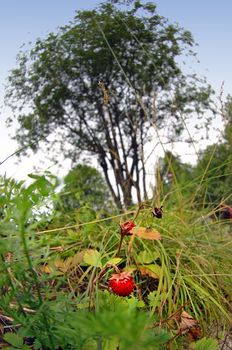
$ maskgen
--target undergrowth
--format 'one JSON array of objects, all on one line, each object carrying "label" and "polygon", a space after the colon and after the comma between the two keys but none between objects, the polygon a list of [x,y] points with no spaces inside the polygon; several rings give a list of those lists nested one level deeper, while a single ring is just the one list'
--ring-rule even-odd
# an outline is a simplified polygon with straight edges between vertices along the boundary
[{"label": "undergrowth", "polygon": [[[203,209],[194,208],[192,199],[179,201],[179,194],[172,192],[171,201],[167,198],[164,204],[162,218],[157,218],[152,214],[155,203],[150,202],[120,214],[99,216],[98,212],[82,207],[75,212],[76,222],[64,222],[53,213],[51,204],[55,199],[56,178],[48,174],[41,176],[31,175],[33,182],[29,186],[7,179],[2,179],[1,188],[1,213],[2,217],[0,226],[1,242],[0,282],[1,294],[0,304],[2,329],[2,346],[6,349],[128,349],[218,349],[218,342],[229,329],[231,320],[231,304],[232,294],[230,238],[229,234],[230,224],[212,218],[212,213]],[[108,285],[109,277],[117,271],[128,271],[133,276],[136,286],[133,293],[127,297],[121,297],[113,294]],[[123,235],[123,224],[129,221],[134,223],[136,230]],[[119,249],[120,236],[122,244]]]}]

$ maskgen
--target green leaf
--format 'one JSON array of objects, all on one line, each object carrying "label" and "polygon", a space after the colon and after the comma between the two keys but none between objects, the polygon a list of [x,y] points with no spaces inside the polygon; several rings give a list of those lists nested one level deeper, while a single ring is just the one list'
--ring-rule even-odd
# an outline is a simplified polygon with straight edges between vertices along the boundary
[{"label": "green leaf", "polygon": [[219,346],[218,343],[215,339],[211,338],[203,338],[199,340],[194,344],[194,350],[219,350]]},{"label": "green leaf", "polygon": [[34,350],[38,350],[42,348],[42,345],[38,339],[35,339],[34,344],[33,342],[33,346]]},{"label": "green leaf", "polygon": [[98,267],[102,267],[101,256],[99,252],[97,250],[89,249],[90,250],[86,250],[84,254],[83,261],[87,264],[91,266]]},{"label": "green leaf", "polygon": [[157,294],[157,291],[152,291],[154,292],[150,292],[148,296],[149,304],[152,307],[156,305],[161,303],[161,302],[166,300],[167,298],[167,293],[165,292],[163,292],[159,294]]},{"label": "green leaf", "polygon": [[139,300],[141,301],[138,301],[137,306],[139,308],[144,308],[146,306],[143,300]]},{"label": "green leaf", "polygon": [[122,258],[113,258],[109,260],[109,262],[108,260],[104,266],[111,265],[118,265],[122,260]]},{"label": "green leaf", "polygon": [[104,348],[102,349],[107,350],[114,350],[118,348],[119,348],[119,340],[117,336],[114,336],[109,339],[106,339],[104,343]]},{"label": "green leaf", "polygon": [[156,264],[148,264],[150,265],[145,265],[139,266],[139,269],[142,275],[147,275],[154,278],[160,278],[161,273],[161,269],[162,270],[160,266]]},{"label": "green leaf", "polygon": [[149,251],[145,250],[139,253],[137,258],[137,262],[143,264],[147,264],[151,263],[159,257],[159,252],[157,251],[147,252]]},{"label": "green leaf", "polygon": [[162,270],[161,266],[160,266],[156,264],[151,264],[146,267],[150,270],[159,278],[161,274],[161,270]]},{"label": "green leaf", "polygon": [[7,333],[3,336],[4,340],[15,347],[20,349],[21,348],[23,347],[23,338],[19,336],[20,335],[13,333],[9,332]]},{"label": "green leaf", "polygon": [[77,309],[81,309],[79,310],[83,309],[87,309],[91,306],[92,307],[94,307],[94,304],[91,302],[82,302],[84,303],[79,303],[76,305]]}]

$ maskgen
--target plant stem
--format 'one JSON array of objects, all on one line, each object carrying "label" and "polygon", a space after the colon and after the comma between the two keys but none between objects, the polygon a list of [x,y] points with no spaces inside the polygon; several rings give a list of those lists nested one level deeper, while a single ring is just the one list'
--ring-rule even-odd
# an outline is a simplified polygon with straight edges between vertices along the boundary
[{"label": "plant stem", "polygon": [[118,249],[116,256],[116,257],[120,257],[120,253],[122,245],[123,239],[125,235],[122,233],[121,232],[121,236]]}]

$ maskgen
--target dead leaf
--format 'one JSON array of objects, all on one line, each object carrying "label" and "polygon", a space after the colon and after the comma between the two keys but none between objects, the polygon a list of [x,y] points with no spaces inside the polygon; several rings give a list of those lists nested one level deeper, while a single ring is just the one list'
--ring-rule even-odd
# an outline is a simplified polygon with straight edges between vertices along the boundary
[{"label": "dead leaf", "polygon": [[159,232],[151,228],[139,227],[134,227],[131,231],[133,235],[143,239],[154,240],[160,240],[161,238],[161,236]]},{"label": "dead leaf", "polygon": [[65,260],[59,259],[57,259],[47,264],[40,266],[40,271],[43,273],[49,274],[56,273],[60,274],[58,275],[66,273],[68,271],[68,267],[69,267]]},{"label": "dead leaf", "polygon": [[190,340],[191,341],[195,341],[199,339],[200,337],[201,339],[202,333],[200,326],[198,325],[199,326],[195,326],[189,329],[189,333],[188,336]]},{"label": "dead leaf", "polygon": [[199,327],[199,324],[197,320],[196,320],[190,315],[187,312],[183,311],[180,316],[181,320],[179,328],[179,332],[182,334],[187,332],[194,327]]},{"label": "dead leaf", "polygon": [[67,272],[69,268],[69,265],[65,260],[59,259],[55,260],[53,263],[55,268],[62,272],[62,273],[66,273]]},{"label": "dead leaf", "polygon": [[69,269],[72,269],[79,265],[79,264],[83,262],[84,255],[85,251],[79,251],[81,252],[77,252],[74,256],[68,257],[65,261],[67,266],[69,266]]},{"label": "dead leaf", "polygon": [[10,252],[6,252],[4,255],[5,259],[7,263],[11,263],[13,259],[13,254]]},{"label": "dead leaf", "polygon": [[64,251],[64,247],[62,246],[59,246],[55,247],[50,247],[50,250],[55,251],[61,252]]},{"label": "dead leaf", "polygon": [[47,265],[41,265],[40,267],[40,271],[43,273],[50,274],[52,272],[51,268]]}]

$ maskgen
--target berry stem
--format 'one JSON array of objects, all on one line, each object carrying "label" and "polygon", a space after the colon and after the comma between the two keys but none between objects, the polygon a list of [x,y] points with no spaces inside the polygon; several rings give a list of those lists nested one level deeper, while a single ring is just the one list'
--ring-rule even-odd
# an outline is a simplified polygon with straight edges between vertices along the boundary
[{"label": "berry stem", "polygon": [[122,233],[121,232],[121,236],[119,244],[118,249],[116,256],[116,257],[120,257],[120,253],[122,245],[123,239],[125,235]]}]

